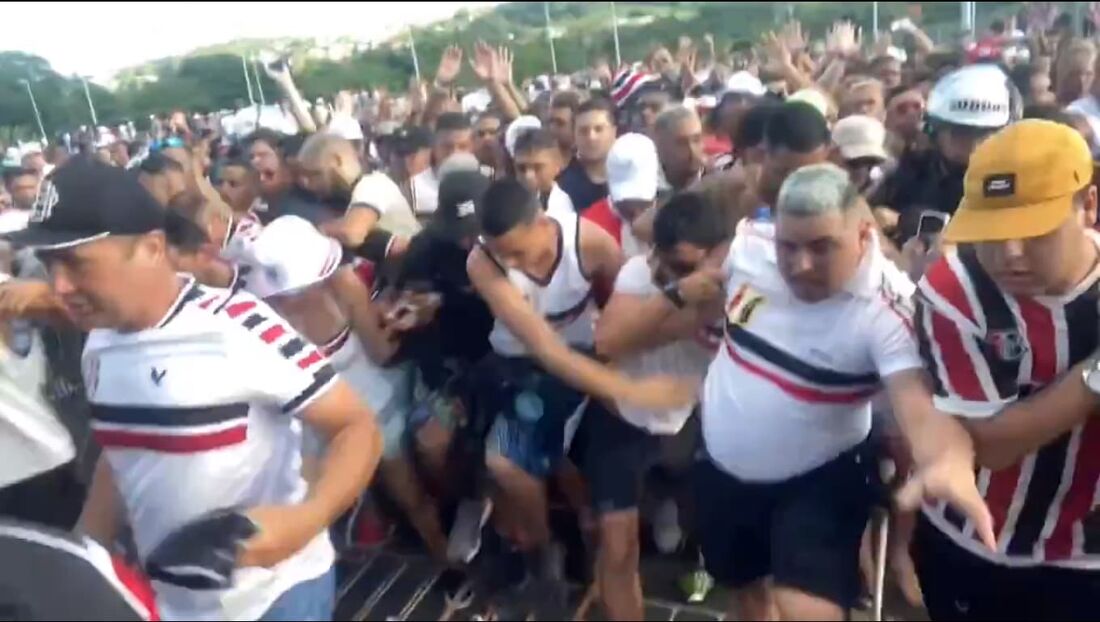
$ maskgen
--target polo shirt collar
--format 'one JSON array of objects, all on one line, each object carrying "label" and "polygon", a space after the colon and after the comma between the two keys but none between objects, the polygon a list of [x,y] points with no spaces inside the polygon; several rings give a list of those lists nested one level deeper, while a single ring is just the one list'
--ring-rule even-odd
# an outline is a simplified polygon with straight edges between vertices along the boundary
[{"label": "polo shirt collar", "polygon": [[871,231],[871,240],[865,251],[856,274],[849,281],[843,290],[858,298],[872,298],[878,294],[883,278],[883,262],[887,261],[881,251],[881,247],[877,231]]},{"label": "polo shirt collar", "polygon": [[187,303],[201,296],[201,292],[194,277],[189,274],[178,274],[177,277],[181,283],[181,289],[176,299],[159,322],[153,327],[157,329],[163,328],[175,318]]}]

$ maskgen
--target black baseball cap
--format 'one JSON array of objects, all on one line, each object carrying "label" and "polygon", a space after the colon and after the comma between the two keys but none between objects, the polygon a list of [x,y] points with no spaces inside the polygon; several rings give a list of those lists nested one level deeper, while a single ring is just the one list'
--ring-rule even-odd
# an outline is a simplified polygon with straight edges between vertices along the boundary
[{"label": "black baseball cap", "polygon": [[431,148],[432,137],[431,132],[426,128],[418,126],[410,127],[405,126],[397,129],[389,138],[393,143],[395,151],[401,155],[410,155],[424,149]]},{"label": "black baseball cap", "polygon": [[114,235],[138,235],[165,228],[166,211],[141,184],[135,175],[123,169],[106,165],[87,156],[71,160],[57,169],[42,181],[26,229],[2,236],[14,245],[44,250],[62,249]]},{"label": "black baseball cap", "polygon": [[445,175],[440,183],[438,198],[438,207],[433,219],[433,224],[437,230],[449,239],[456,241],[478,235],[478,222],[475,212],[475,205],[481,199],[491,182],[486,176],[477,171],[459,170]]}]

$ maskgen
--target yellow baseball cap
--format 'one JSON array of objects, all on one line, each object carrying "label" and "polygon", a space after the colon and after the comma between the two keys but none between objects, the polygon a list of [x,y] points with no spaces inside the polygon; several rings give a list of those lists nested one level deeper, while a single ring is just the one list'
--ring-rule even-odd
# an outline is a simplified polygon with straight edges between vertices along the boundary
[{"label": "yellow baseball cap", "polygon": [[1012,124],[985,139],[971,155],[964,183],[964,195],[957,211],[944,232],[944,242],[956,243],[1024,239],[1045,235],[1060,226],[1071,213],[1074,195],[1090,183],[1093,175],[1093,164],[1088,144],[1075,129],[1051,121],[1031,119]]}]

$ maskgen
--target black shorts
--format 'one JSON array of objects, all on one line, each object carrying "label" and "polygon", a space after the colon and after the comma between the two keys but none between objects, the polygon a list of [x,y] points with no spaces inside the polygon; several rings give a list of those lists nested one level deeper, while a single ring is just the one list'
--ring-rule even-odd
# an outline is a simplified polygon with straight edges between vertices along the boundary
[{"label": "black shorts", "polygon": [[1058,568],[1049,566],[1031,567],[1008,567],[996,564],[975,555],[961,547],[922,516],[918,524],[912,546],[912,553],[929,616],[934,620],[1095,620],[1100,618],[1100,571]]},{"label": "black shorts", "polygon": [[861,591],[859,564],[860,543],[875,497],[876,463],[869,446],[866,442],[819,468],[785,481],[772,483],[746,483],[721,470],[705,456],[696,464],[695,485],[698,531],[707,570],[722,585],[738,589],[770,575],[777,585],[795,589],[826,599],[844,608],[852,608]]},{"label": "black shorts", "polygon": [[74,527],[80,515],[87,490],[77,481],[75,464],[70,462],[52,470],[0,489],[0,517],[44,525],[67,531]]},{"label": "black shorts", "polygon": [[590,488],[593,511],[598,515],[637,508],[642,496],[642,482],[646,472],[660,459],[660,445],[662,437],[648,432],[629,423],[594,399],[586,411],[583,424],[584,434],[583,472]]}]

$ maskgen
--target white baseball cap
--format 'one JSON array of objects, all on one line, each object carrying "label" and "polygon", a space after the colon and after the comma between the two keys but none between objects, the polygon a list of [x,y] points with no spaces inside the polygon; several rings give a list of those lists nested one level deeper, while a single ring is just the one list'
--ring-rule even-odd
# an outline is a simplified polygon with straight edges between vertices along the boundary
[{"label": "white baseball cap", "polygon": [[882,122],[872,117],[863,115],[852,115],[839,120],[832,129],[832,140],[845,160],[852,160],[864,158],[876,158],[882,160],[888,159],[888,155],[885,149],[886,131]]},{"label": "white baseball cap", "polygon": [[809,105],[815,108],[824,118],[829,119],[830,104],[828,98],[819,90],[812,87],[807,87],[796,92],[787,98],[785,102],[801,102]]},{"label": "white baseball cap", "polygon": [[541,129],[542,125],[541,121],[535,116],[526,115],[519,117],[512,122],[505,131],[505,146],[510,156],[515,157],[515,145],[519,135],[528,131]]},{"label": "white baseball cap", "polygon": [[656,198],[659,172],[659,161],[655,145],[649,137],[639,133],[628,133],[618,137],[607,156],[607,170],[610,199],[612,203],[628,200],[652,201]]},{"label": "white baseball cap", "polygon": [[362,129],[358,121],[351,117],[346,115],[336,115],[331,118],[326,129],[327,133],[336,135],[350,141],[360,141],[364,140]]},{"label": "white baseball cap", "polygon": [[250,247],[248,257],[242,258],[242,262],[252,268],[245,280],[248,291],[261,298],[297,293],[330,277],[340,265],[343,251],[338,242],[321,234],[309,221],[297,216],[283,216],[268,223]]},{"label": "white baseball cap", "polygon": [[722,95],[731,94],[737,94],[750,95],[756,97],[761,97],[765,95],[767,90],[758,77],[747,71],[738,71],[728,78],[722,91]]},{"label": "white baseball cap", "polygon": [[478,113],[485,112],[492,102],[492,98],[486,89],[479,89],[464,96],[461,100],[461,107],[463,112],[468,114],[472,112]]},{"label": "white baseball cap", "polygon": [[927,114],[931,119],[960,126],[987,128],[998,128],[1008,125],[1013,117],[1013,99],[1010,92],[1009,80],[1004,72],[994,65],[984,63],[965,66],[946,75],[935,84],[928,98]]}]

